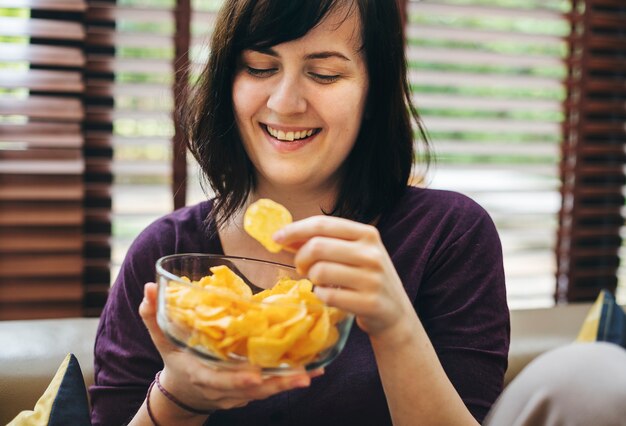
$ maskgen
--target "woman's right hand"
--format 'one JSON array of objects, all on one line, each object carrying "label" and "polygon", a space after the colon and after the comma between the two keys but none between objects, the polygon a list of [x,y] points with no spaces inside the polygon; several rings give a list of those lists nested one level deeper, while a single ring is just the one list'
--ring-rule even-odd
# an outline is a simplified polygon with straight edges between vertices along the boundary
[{"label": "woman's right hand", "polygon": [[281,392],[310,385],[312,378],[323,374],[323,369],[285,376],[262,377],[260,369],[237,371],[213,368],[196,357],[169,341],[157,324],[156,315],[157,283],[147,283],[144,288],[144,298],[139,308],[139,312],[165,364],[159,380],[165,389],[183,403],[198,410],[207,410],[228,409],[245,406],[251,401],[264,399]]}]

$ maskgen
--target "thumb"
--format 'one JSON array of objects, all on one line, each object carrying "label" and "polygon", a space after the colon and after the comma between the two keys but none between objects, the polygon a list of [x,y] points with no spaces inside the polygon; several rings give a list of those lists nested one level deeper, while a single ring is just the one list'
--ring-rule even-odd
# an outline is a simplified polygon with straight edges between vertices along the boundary
[{"label": "thumb", "polygon": [[157,322],[157,284],[151,282],[144,285],[144,298],[139,307],[139,313],[143,321],[146,326],[155,345],[163,357],[164,352],[172,351],[175,347],[167,338],[163,333]]}]

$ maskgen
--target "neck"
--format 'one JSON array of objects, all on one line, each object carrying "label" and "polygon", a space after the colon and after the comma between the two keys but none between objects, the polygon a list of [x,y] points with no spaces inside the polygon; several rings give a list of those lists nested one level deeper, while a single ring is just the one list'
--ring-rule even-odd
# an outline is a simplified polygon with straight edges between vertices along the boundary
[{"label": "neck", "polygon": [[285,206],[291,213],[294,221],[321,214],[332,209],[336,197],[334,191],[313,191],[300,188],[296,190],[288,190],[282,187],[278,188],[260,184],[257,189],[251,194],[245,206],[229,219],[225,225],[218,230],[223,250],[225,254],[256,258],[291,265],[293,264],[293,254],[284,250],[277,254],[271,254],[264,249],[243,230],[243,218],[247,205],[261,198],[269,198]]},{"label": "neck", "polygon": [[269,198],[285,206],[292,214],[294,221],[308,217],[323,214],[324,211],[329,211],[333,209],[337,195],[337,188],[328,188],[313,190],[300,188],[279,188],[268,185],[259,185],[257,189],[251,194],[249,202],[253,202],[261,198]]}]

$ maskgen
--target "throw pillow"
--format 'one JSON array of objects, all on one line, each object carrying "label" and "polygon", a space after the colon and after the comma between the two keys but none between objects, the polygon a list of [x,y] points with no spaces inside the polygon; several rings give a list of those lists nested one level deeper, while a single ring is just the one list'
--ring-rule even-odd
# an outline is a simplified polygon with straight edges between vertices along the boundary
[{"label": "throw pillow", "polygon": [[576,340],[582,342],[602,341],[615,343],[626,348],[626,315],[623,310],[617,303],[613,295],[608,290],[602,290],[588,314]]},{"label": "throw pillow", "polygon": [[33,410],[21,411],[7,426],[87,426],[91,425],[86,389],[78,361],[73,354],[68,354],[61,364],[52,380],[43,394],[37,402]]}]

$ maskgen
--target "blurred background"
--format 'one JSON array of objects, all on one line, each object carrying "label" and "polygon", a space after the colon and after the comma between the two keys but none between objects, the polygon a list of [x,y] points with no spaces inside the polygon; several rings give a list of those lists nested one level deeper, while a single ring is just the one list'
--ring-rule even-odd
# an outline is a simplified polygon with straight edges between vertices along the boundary
[{"label": "blurred background", "polygon": [[[174,209],[206,199],[194,160],[187,155],[171,111],[181,100],[181,89],[194,80],[208,55],[208,41],[222,0],[0,0],[0,319],[98,316],[130,243],[148,223]],[[622,304],[626,302],[626,273],[620,264],[623,248],[626,121],[626,6],[622,0],[452,0],[428,1],[398,0],[404,12],[407,54],[414,98],[434,145],[437,160],[424,182],[431,187],[455,190],[471,196],[487,209],[498,227],[503,244],[509,303],[512,309],[547,307],[562,303],[594,300],[600,288],[612,290]]]}]

